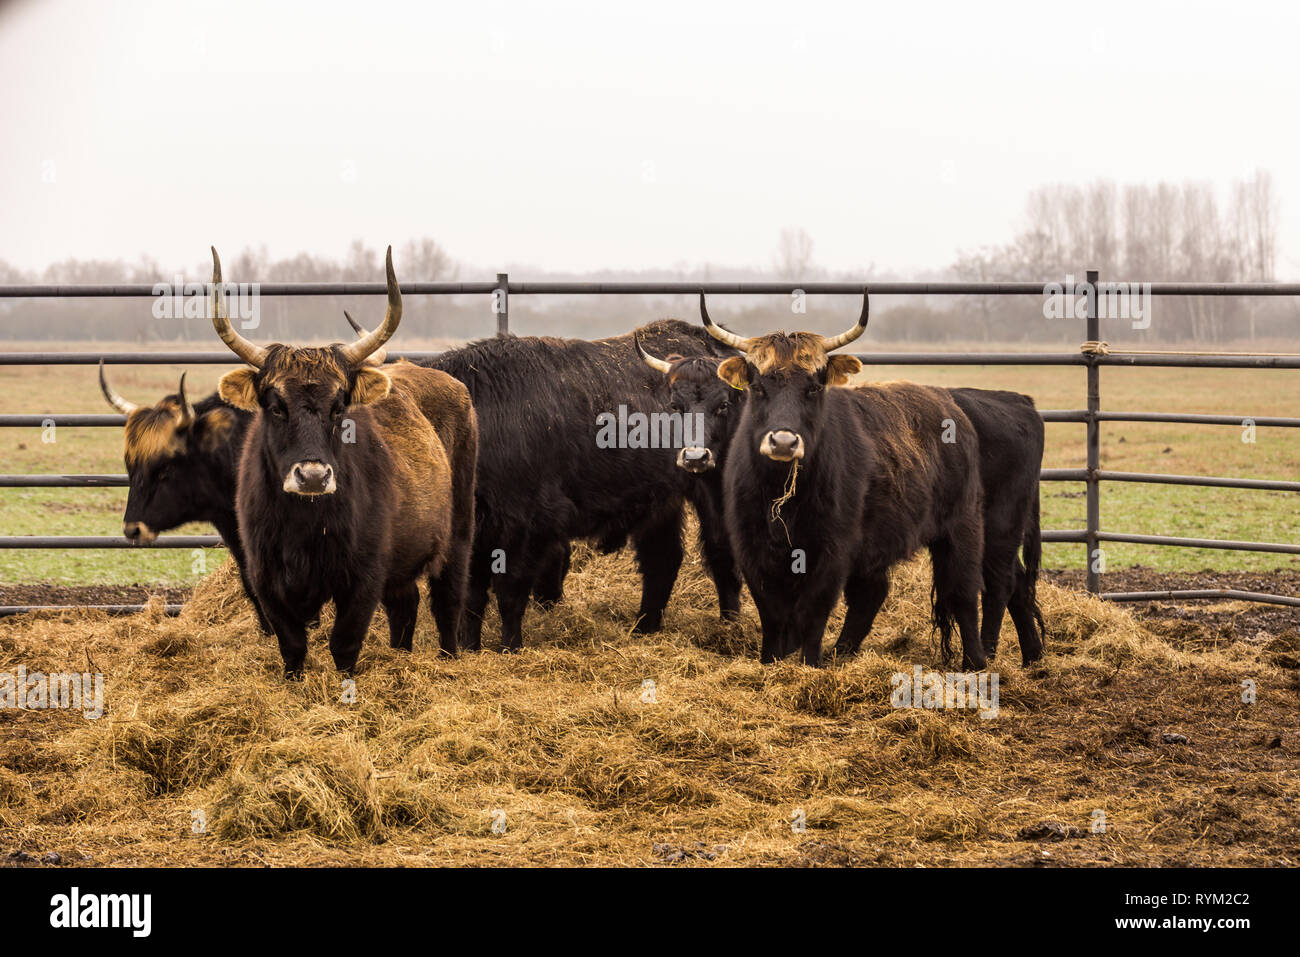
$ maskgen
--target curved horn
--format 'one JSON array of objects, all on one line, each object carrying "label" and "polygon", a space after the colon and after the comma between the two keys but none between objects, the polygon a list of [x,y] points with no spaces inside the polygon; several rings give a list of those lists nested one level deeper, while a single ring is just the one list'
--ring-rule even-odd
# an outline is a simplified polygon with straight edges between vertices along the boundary
[{"label": "curved horn", "polygon": [[[344,309],[344,315],[346,320],[360,339],[371,334],[371,333],[353,319],[348,311]],[[365,363],[377,366],[381,365],[386,361],[387,353],[385,347],[381,347],[368,357]]]},{"label": "curved horn", "polygon": [[669,373],[671,369],[671,365],[668,361],[654,356],[647,352],[641,344],[638,333],[634,331],[633,338],[635,347],[639,356],[646,365],[653,369],[665,374]]},{"label": "curved horn", "polygon": [[748,351],[751,340],[737,335],[714,323],[708,314],[705,299],[705,294],[701,291],[700,298],[700,309],[702,320],[708,332],[716,339],[743,352]]},{"label": "curved horn", "polygon": [[834,337],[823,337],[823,348],[828,352],[853,341],[863,334],[867,326],[869,317],[869,296],[865,287],[862,310],[856,324],[849,330]]},{"label": "curved horn", "polygon": [[220,262],[215,247],[211,247],[213,261],[213,272],[211,286],[211,304],[212,320],[215,330],[226,345],[239,357],[256,368],[261,368],[265,362],[268,350],[257,346],[241,336],[233,329],[226,312],[222,287],[222,278]]},{"label": "curved horn", "polygon": [[356,342],[343,347],[342,351],[345,359],[355,366],[361,364],[389,340],[396,331],[402,315],[402,301],[392,262],[392,250],[391,245],[387,248],[386,261],[386,271],[388,306],[385,318],[381,326],[375,331],[368,333]]},{"label": "curved horn", "polygon": [[129,414],[139,407],[135,404],[127,401],[114,391],[108,384],[105,377],[103,359],[99,363],[99,381],[103,394],[112,407],[123,414]]},{"label": "curved horn", "polygon": [[180,377],[178,389],[178,393],[181,409],[181,416],[177,427],[187,427],[192,424],[196,416],[194,408],[187,397],[185,387],[186,374],[184,371]]}]

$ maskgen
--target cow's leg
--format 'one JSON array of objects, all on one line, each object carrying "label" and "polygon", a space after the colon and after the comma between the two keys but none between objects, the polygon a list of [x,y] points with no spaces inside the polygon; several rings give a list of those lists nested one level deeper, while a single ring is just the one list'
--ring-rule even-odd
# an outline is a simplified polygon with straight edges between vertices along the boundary
[{"label": "cow's leg", "polygon": [[496,576],[493,585],[502,627],[500,651],[505,652],[518,652],[523,646],[522,624],[527,607],[533,579],[529,576],[515,572]]},{"label": "cow's leg", "polygon": [[217,529],[233,560],[236,564],[244,591],[254,609],[259,629],[264,634],[271,634],[273,630],[266,616],[261,603],[256,595],[247,571],[245,555],[238,533],[237,524],[232,514],[228,520],[224,519],[212,523]]},{"label": "cow's leg", "polygon": [[668,517],[634,533],[633,540],[637,564],[642,576],[642,601],[633,630],[638,633],[653,633],[661,630],[663,613],[668,601],[684,556],[681,526],[682,516],[679,508]]},{"label": "cow's leg", "polygon": [[1009,549],[999,542],[986,542],[983,576],[981,637],[982,650],[990,661],[995,655],[999,641],[1001,628],[1013,587],[1015,555],[1015,544]]},{"label": "cow's leg", "polygon": [[700,545],[705,564],[713,578],[718,595],[720,616],[725,620],[734,621],[739,619],[741,583],[734,556],[721,516],[715,510],[697,509],[700,521]]},{"label": "cow's leg", "polygon": [[1040,631],[1041,619],[1026,571],[1018,557],[1015,562],[1013,585],[1009,606],[1011,616],[1016,628],[1022,656],[1022,664],[1027,666],[1040,659],[1043,654],[1043,643]]},{"label": "cow's leg", "polygon": [[855,573],[850,576],[845,587],[846,615],[833,652],[838,657],[848,657],[857,653],[863,640],[869,634],[875,619],[888,594],[890,586],[887,570],[881,570],[863,575]]},{"label": "cow's leg", "polygon": [[263,606],[272,630],[277,639],[284,666],[285,676],[289,678],[301,677],[307,651],[307,631],[302,616],[295,613],[273,597],[268,597]]},{"label": "cow's leg", "polygon": [[536,565],[539,557],[538,544],[525,534],[517,534],[494,548],[500,550],[493,558],[489,549],[488,568],[501,622],[501,635],[500,650],[504,652],[518,651],[523,646],[522,625],[534,581]]},{"label": "cow's leg", "polygon": [[[822,581],[814,581],[806,584],[800,593],[788,623],[789,646],[800,650],[802,663],[814,667],[820,667],[822,660],[822,646],[828,619],[840,595],[840,588],[835,584]],[[840,580],[836,576],[831,582]]]},{"label": "cow's leg", "polygon": [[759,618],[762,632],[760,651],[760,663],[769,665],[789,653],[790,649],[785,645],[787,615],[790,609],[788,598],[782,596],[783,589],[769,589],[760,582],[747,581]]},{"label": "cow's leg", "polygon": [[[336,612],[334,624],[330,639],[330,649],[337,669],[345,674],[351,674],[354,669],[375,611],[379,603],[379,596],[367,591],[359,593],[342,590],[334,596]],[[418,610],[418,591],[416,606]]]},{"label": "cow's leg", "polygon": [[412,651],[414,634],[418,616],[419,596],[418,586],[412,581],[405,583],[391,584],[385,591],[383,598],[383,606],[388,619],[390,634],[390,648]]},{"label": "cow's leg", "polygon": [[571,556],[571,544],[564,540],[556,540],[546,550],[534,585],[533,594],[538,603],[544,607],[549,608],[563,599],[564,582],[570,568]]},{"label": "cow's leg", "polygon": [[428,578],[430,608],[438,628],[440,648],[443,654],[454,657],[457,652],[462,621],[465,610],[471,559],[469,543],[461,544],[453,543],[441,572]]},{"label": "cow's leg", "polygon": [[479,548],[476,540],[470,559],[466,597],[461,617],[459,645],[462,649],[476,651],[480,650],[483,619],[489,598],[492,559],[489,551]]},{"label": "cow's leg", "polygon": [[972,528],[958,529],[953,535],[933,542],[930,547],[935,587],[934,618],[940,630],[942,646],[945,657],[949,655],[952,622],[956,622],[963,646],[963,671],[983,670],[987,663],[979,633],[979,602],[982,574],[982,553],[978,523],[972,523]]}]

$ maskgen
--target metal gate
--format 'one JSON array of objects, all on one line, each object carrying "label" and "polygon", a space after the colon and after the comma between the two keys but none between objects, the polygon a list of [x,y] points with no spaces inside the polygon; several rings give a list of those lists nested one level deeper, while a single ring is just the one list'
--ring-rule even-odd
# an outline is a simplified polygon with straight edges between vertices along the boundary
[{"label": "metal gate", "polygon": [[[1300,369],[1300,355],[1110,351],[1100,339],[1099,299],[1134,284],[1100,283],[1096,271],[1088,271],[1087,280],[1071,290],[1088,300],[1080,352],[854,353],[870,365],[917,365],[1082,366],[1086,375],[1086,408],[1042,411],[1045,422],[1082,423],[1086,428],[1086,461],[1083,468],[1044,469],[1043,482],[1083,482],[1086,490],[1085,528],[1043,531],[1043,541],[1079,543],[1086,547],[1087,591],[1115,601],[1222,598],[1300,606],[1299,597],[1221,589],[1174,590],[1159,592],[1103,592],[1096,559],[1102,542],[1300,554],[1300,544],[1239,541],[1110,532],[1101,530],[1100,483],[1118,482],[1300,492],[1300,482],[1101,470],[1100,439],[1102,422],[1153,422],[1240,426],[1249,421],[1258,427],[1300,428],[1300,418],[1106,411],[1101,408],[1100,371],[1103,366]],[[759,294],[860,295],[865,286],[851,283],[513,282],[503,273],[493,283],[410,282],[400,285],[403,296],[491,295],[499,334],[509,333],[509,302],[512,295],[631,295],[662,294],[755,295]],[[0,352],[0,365],[97,365],[101,359],[107,364],[233,364],[229,351],[213,352],[126,352],[120,353]],[[1005,295],[1043,297],[1049,287],[1070,289],[1068,278],[1063,284],[1015,282],[869,283],[870,295]],[[218,536],[160,536],[151,546],[138,546],[114,536],[0,536],[0,549],[128,548],[194,548],[220,545]],[[153,298],[158,294],[151,285],[0,285],[0,298]],[[1264,283],[1145,283],[1143,293],[1155,296],[1299,296],[1300,284]],[[256,286],[261,296],[385,295],[384,283],[266,283]],[[0,415],[0,428],[41,428],[50,426],[121,428],[126,419],[122,415],[57,414],[49,415]],[[2,475],[0,488],[127,486],[126,475]],[[58,606],[0,606],[0,615]],[[415,361],[436,357],[434,352],[391,353]],[[126,613],[144,606],[121,606],[93,606]]]}]

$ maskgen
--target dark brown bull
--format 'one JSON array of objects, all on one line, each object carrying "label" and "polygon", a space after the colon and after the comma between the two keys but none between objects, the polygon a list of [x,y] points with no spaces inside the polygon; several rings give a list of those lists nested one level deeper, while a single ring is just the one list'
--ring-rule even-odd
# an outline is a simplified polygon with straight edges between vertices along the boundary
[{"label": "dark brown bull", "polygon": [[[981,642],[988,656],[995,652],[1005,612],[1009,608],[1026,665],[1042,656],[1042,618],[1035,596],[1041,552],[1039,513],[1039,480],[1044,444],[1043,422],[1030,396],[1004,391],[958,388],[947,391],[968,417],[979,438],[981,481],[985,492],[983,502],[984,543]],[[677,465],[694,474],[720,515],[722,508],[721,472],[746,393],[719,379],[717,371],[723,360],[717,358],[669,356],[662,359],[647,352],[637,340],[637,350],[645,364],[666,374],[673,408],[700,418],[698,447],[680,450]],[[883,574],[869,591],[882,605],[889,588],[888,576]],[[838,654],[853,653],[857,648],[839,646]],[[874,609],[863,613],[864,620],[874,621]]]},{"label": "dark brown bull", "polygon": [[720,363],[718,376],[747,395],[724,466],[724,506],[733,549],[759,612],[763,633],[761,659],[769,662],[799,650],[805,663],[819,666],[825,622],[842,592],[848,609],[836,648],[857,649],[884,595],[878,590],[890,567],[925,546],[930,552],[934,574],[934,613],[946,649],[954,620],[961,635],[965,668],[980,669],[987,663],[977,627],[983,541],[978,437],[968,418],[947,390],[902,382],[840,389],[862,366],[854,356],[828,354],[862,334],[870,307],[865,294],[862,315],[852,329],[832,339],[804,331],[743,338],[704,320],[711,334],[746,354]]},{"label": "dark brown bull", "polygon": [[276,634],[287,674],[300,674],[306,654],[306,623],[331,599],[337,611],[329,645],[336,665],[343,673],[353,670],[375,609],[382,602],[388,617],[392,647],[410,649],[418,611],[418,578],[426,575],[443,651],[453,655],[463,607],[469,540],[473,526],[473,479],[478,430],[466,389],[449,376],[403,363],[382,370],[374,364],[383,345],[396,331],[403,309],[389,249],[387,258],[388,310],[382,326],[353,344],[301,349],[280,344],[260,348],[238,335],[224,313],[219,259],[213,249],[213,324],[223,341],[250,366],[224,375],[219,392],[228,403],[255,413],[240,463],[236,508],[252,586]]}]

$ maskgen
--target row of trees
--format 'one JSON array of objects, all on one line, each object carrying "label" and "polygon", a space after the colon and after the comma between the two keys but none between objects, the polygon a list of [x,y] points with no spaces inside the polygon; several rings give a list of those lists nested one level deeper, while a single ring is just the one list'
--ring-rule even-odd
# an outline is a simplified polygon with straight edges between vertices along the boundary
[{"label": "row of trees", "polygon": [[[1198,182],[1118,185],[1105,179],[1086,186],[1054,185],[1036,189],[1027,199],[1024,229],[1008,243],[966,252],[953,264],[952,275],[961,280],[1006,281],[1074,274],[1081,281],[1084,269],[1097,268],[1104,281],[1269,282],[1275,278],[1280,207],[1270,173],[1261,171],[1234,183],[1224,203],[1209,183]],[[1148,336],[1163,341],[1193,340],[1210,343],[1294,332],[1294,308],[1264,308],[1256,298],[1183,297],[1159,300]],[[1009,310],[985,297],[973,297],[966,306],[977,315],[982,339],[1015,340],[1021,310]]]},{"label": "row of trees", "polygon": [[[1058,280],[1096,267],[1108,281],[1271,281],[1276,271],[1279,206],[1271,175],[1261,171],[1233,185],[1223,202],[1208,183],[1118,185],[1105,179],[1085,186],[1055,185],[1035,189],[1026,200],[1022,229],[1008,242],[962,253],[948,268],[923,276],[896,277],[873,270],[835,273],[816,267],[812,237],[797,226],[781,230],[770,267],[679,266],[638,272],[550,273],[526,270],[528,277],[566,280],[713,281],[810,280],[879,281],[897,278],[984,281]],[[1044,319],[1042,301],[1035,297],[892,298],[873,307],[872,332],[876,341],[936,344],[946,342],[1078,342],[1082,331],[1077,322]],[[156,319],[149,299],[0,300],[0,338],[15,340],[132,341],[204,341],[212,336],[205,312],[188,318]],[[1153,306],[1151,328],[1135,334],[1127,321],[1103,325],[1103,335],[1114,341],[1221,343],[1230,340],[1293,338],[1300,329],[1297,304],[1281,299],[1190,297],[1161,299]],[[593,336],[615,334],[656,317],[695,317],[696,301],[689,296],[515,297],[511,303],[511,325],[517,332]],[[224,263],[227,279],[278,282],[376,281],[382,274],[382,252],[355,241],[340,260],[302,254],[274,260],[264,247],[242,250]],[[363,320],[377,321],[382,301],[371,297],[268,297],[260,302],[261,323],[253,335],[263,341],[328,341],[346,335],[340,312],[346,307]],[[457,340],[486,335],[496,328],[487,297],[408,297],[403,338]],[[0,283],[152,283],[173,280],[157,263],[69,260],[32,275],[0,263]],[[462,271],[437,241],[423,237],[395,250],[400,277],[429,281],[454,280]],[[746,332],[793,324],[787,305],[770,297],[719,297],[716,310]],[[855,302],[813,301],[798,323],[812,329],[835,326],[856,313]],[[187,279],[208,275],[208,262],[189,269]]]}]

